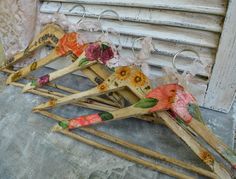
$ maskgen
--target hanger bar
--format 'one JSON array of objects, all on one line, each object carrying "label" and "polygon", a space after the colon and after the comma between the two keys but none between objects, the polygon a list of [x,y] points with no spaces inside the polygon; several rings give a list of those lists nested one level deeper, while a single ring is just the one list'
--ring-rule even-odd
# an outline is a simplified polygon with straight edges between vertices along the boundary
[{"label": "hanger bar", "polygon": [[[122,146],[129,149],[133,150],[146,155],[147,156],[165,161],[173,164],[193,172],[212,178],[217,178],[217,176],[213,173],[209,171],[195,166],[181,161],[167,156],[160,153],[141,146],[126,141],[119,138],[106,133],[92,128],[87,127],[85,128],[81,128],[79,129],[93,135],[104,139]],[[63,121],[67,119],[62,117],[46,111],[39,111],[40,114],[49,117],[47,118],[51,118],[57,121]]]}]

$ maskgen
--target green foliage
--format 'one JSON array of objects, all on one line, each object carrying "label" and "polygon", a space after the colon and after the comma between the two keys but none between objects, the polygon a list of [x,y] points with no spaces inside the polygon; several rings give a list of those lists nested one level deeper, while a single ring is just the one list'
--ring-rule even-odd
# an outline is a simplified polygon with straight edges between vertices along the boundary
[{"label": "green foliage", "polygon": [[154,98],[146,98],[142,99],[135,104],[134,107],[145,108],[150,108],[154,106],[158,103],[158,100]]}]

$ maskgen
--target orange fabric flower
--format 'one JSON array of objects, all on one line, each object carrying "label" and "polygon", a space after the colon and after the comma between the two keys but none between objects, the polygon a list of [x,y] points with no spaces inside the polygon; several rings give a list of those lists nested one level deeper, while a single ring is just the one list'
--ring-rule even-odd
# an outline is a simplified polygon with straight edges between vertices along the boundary
[{"label": "orange fabric flower", "polygon": [[169,110],[172,106],[172,105],[175,101],[176,91],[179,90],[183,90],[183,87],[176,84],[170,84],[166,85],[160,86],[156,88],[149,93],[148,93],[146,97],[149,98],[154,98],[158,100],[158,101],[157,105],[150,109],[150,112],[154,112],[162,110]]},{"label": "orange fabric flower", "polygon": [[97,88],[100,89],[98,90],[102,92],[107,90],[108,89],[108,85],[105,83],[103,83],[97,86]]},{"label": "orange fabric flower", "polygon": [[131,84],[132,85],[136,87],[138,87],[142,86],[146,83],[147,79],[147,77],[139,70],[137,70],[132,76],[130,80]]},{"label": "orange fabric flower", "polygon": [[131,72],[131,71],[130,67],[126,66],[121,66],[123,67],[118,67],[115,72],[116,76],[116,78],[120,80],[124,80],[128,78],[130,76]]},{"label": "orange fabric flower", "polygon": [[213,157],[209,152],[205,151],[201,151],[200,153],[200,157],[206,164],[211,165],[214,163],[214,158]]},{"label": "orange fabric flower", "polygon": [[56,47],[56,52],[60,55],[62,56],[68,54],[70,52],[71,52],[78,57],[79,56],[82,54],[87,45],[86,44],[80,45],[77,41],[79,34],[75,32],[71,32],[73,33],[68,33],[63,36],[59,41]]}]

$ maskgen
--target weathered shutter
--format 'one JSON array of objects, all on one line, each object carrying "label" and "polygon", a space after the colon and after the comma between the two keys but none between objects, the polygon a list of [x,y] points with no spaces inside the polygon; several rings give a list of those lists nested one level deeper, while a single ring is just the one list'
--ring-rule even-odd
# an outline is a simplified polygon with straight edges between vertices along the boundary
[{"label": "weathered shutter", "polygon": [[[160,68],[164,66],[172,66],[172,59],[175,53],[181,49],[186,48],[191,48],[196,50],[200,55],[201,59],[205,61],[208,65],[207,72],[203,73],[199,72],[197,77],[201,82],[201,95],[197,94],[198,101],[203,106],[211,107],[204,102],[208,84],[211,79],[213,65],[214,65],[220,37],[222,32],[224,19],[227,8],[227,0],[170,0],[166,1],[158,0],[101,0],[45,0],[40,9],[40,13],[52,14],[57,11],[60,6],[59,2],[62,2],[62,6],[59,12],[66,14],[72,22],[77,22],[84,11],[79,6],[70,13],[70,9],[76,4],[81,4],[85,6],[86,10],[86,16],[91,20],[96,21],[99,14],[104,10],[108,9],[116,11],[120,16],[124,23],[119,23],[117,19],[113,16],[105,15],[102,23],[104,28],[111,27],[121,33],[121,42],[124,47],[123,53],[131,54],[132,41],[138,37],[147,36],[151,36],[155,45],[158,50],[158,53],[154,53],[148,62],[151,66],[153,76],[154,75],[163,75],[160,72]],[[196,57],[191,53],[185,53],[176,60],[177,68],[184,71]],[[117,38],[114,38],[114,42],[117,42]]]}]

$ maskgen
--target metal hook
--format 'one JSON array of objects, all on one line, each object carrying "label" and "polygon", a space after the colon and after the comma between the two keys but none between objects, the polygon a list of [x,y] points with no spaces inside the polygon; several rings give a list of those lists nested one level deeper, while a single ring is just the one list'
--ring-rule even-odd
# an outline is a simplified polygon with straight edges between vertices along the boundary
[{"label": "metal hook", "polygon": [[[83,11],[82,18],[75,24],[77,24],[82,21],[85,17],[86,13],[86,11],[85,7],[81,4],[76,4],[78,5],[75,5],[68,11],[71,12],[77,7],[82,7]],[[76,14],[80,14],[81,13],[75,12]]]},{"label": "metal hook", "polygon": [[62,2],[59,2],[60,6],[57,10],[56,13],[60,13],[59,12],[62,7]]},{"label": "metal hook", "polygon": [[[133,40],[132,45],[132,52],[134,57],[136,58],[136,56],[134,48],[135,43],[140,40],[142,40],[146,37],[138,37],[140,38],[135,38],[137,39]],[[158,51],[156,48],[154,43],[152,41],[151,43],[153,47],[154,51]]]},{"label": "metal hook", "polygon": [[[116,15],[118,20],[121,22],[122,22],[122,20],[119,15],[116,11],[107,9],[107,10],[102,11],[98,17],[98,21],[100,24],[101,26],[101,18],[105,13],[110,12],[111,12]],[[103,28],[102,30],[101,28],[102,32],[103,34],[104,32]]]},{"label": "metal hook", "polygon": [[175,64],[175,59],[176,61],[177,56],[183,52],[190,51],[188,52],[192,52],[197,56],[197,60],[193,60],[196,61],[200,61],[201,62],[199,53],[196,51],[192,49],[183,49],[179,51],[174,55],[174,56],[172,60],[172,64],[173,68],[177,71],[177,68]]}]

